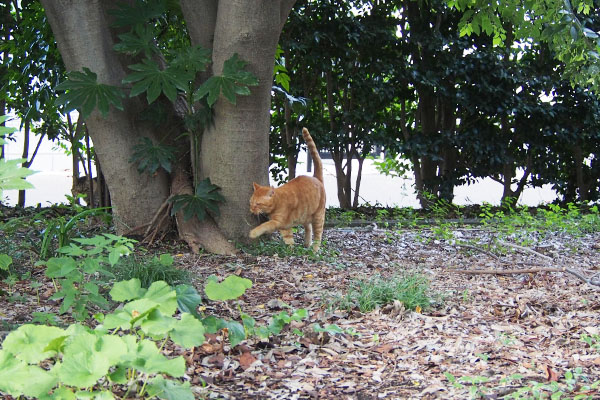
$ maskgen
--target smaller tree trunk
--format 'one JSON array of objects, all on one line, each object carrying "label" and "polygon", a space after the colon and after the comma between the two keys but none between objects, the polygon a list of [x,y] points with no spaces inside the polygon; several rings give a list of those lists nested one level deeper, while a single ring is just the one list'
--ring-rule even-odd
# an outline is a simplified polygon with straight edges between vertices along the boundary
[{"label": "smaller tree trunk", "polygon": [[[29,155],[29,150],[30,128],[30,121],[26,120],[24,124],[24,128],[23,132],[24,136],[23,148],[22,157],[25,161],[23,163],[22,167],[27,167],[28,162],[27,162]],[[19,190],[18,195],[18,206],[23,207],[25,206],[26,199],[26,195],[25,190]]]}]

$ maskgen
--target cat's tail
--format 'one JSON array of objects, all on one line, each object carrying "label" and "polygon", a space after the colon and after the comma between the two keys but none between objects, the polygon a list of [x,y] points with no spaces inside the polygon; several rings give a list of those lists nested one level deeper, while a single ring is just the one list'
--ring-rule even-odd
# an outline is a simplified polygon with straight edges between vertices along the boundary
[{"label": "cat's tail", "polygon": [[323,183],[323,171],[322,162],[317,148],[307,128],[303,128],[302,133],[304,140],[306,143],[311,156],[314,162],[315,169],[313,176]]}]

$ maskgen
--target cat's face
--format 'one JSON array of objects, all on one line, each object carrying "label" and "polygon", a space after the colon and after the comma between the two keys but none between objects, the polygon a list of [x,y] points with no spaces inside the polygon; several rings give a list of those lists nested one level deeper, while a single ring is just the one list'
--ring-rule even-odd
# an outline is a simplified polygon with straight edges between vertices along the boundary
[{"label": "cat's face", "polygon": [[268,214],[272,211],[273,207],[273,199],[274,189],[269,186],[263,186],[253,183],[254,187],[254,192],[250,199],[250,210],[252,214],[258,215],[262,213]]}]

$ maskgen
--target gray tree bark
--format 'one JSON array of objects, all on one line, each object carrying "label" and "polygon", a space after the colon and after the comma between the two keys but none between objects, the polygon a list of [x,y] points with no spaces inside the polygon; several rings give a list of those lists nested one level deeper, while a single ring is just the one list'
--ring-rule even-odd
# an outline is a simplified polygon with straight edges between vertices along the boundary
[{"label": "gray tree bark", "polygon": [[[248,202],[253,190],[252,182],[268,184],[268,164],[271,90],[276,47],[281,30],[295,0],[206,0],[202,1],[182,0],[182,9],[190,30],[192,42],[213,49],[212,74],[221,74],[224,62],[236,53],[249,64],[245,67],[259,79],[259,86],[251,88],[251,96],[238,96],[236,106],[221,97],[214,106],[214,125],[203,134],[201,149],[201,169],[203,177],[210,177],[211,182],[221,187],[226,201],[220,208],[220,214],[216,222],[227,238],[243,241],[257,221],[249,212]],[[214,33],[210,35],[210,26],[214,26]]]},{"label": "gray tree bark", "polygon": [[[114,220],[117,232],[123,233],[133,228],[147,223],[169,194],[167,176],[163,173],[153,176],[138,173],[135,165],[128,162],[133,153],[133,148],[143,136],[155,138],[157,133],[150,126],[143,126],[135,122],[134,117],[141,106],[136,98],[124,101],[125,111],[111,109],[106,119],[95,110],[85,121],[87,125],[103,170],[112,199]],[[113,49],[114,44],[106,9],[114,6],[111,2],[92,0],[41,0],[64,62],[69,71],[81,71],[83,67],[87,67],[98,75],[98,82],[115,86],[122,86],[121,82],[127,72]]]},{"label": "gray tree bark", "polygon": [[[252,193],[252,181],[264,184],[268,181],[270,102],[275,52],[280,32],[295,0],[180,0],[181,6],[193,43],[213,50],[213,74],[221,74],[224,62],[235,53],[249,63],[247,67],[259,80],[259,86],[251,88],[251,96],[238,96],[237,105],[230,104],[227,100],[219,99],[214,108],[214,125],[203,134],[201,154],[202,177],[209,177],[213,183],[221,187],[226,203],[220,207],[221,213],[217,220],[218,227],[228,239],[240,240],[245,237],[256,221],[250,219],[248,200]],[[158,138],[158,129],[142,125],[133,118],[141,106],[137,99],[125,100],[125,112],[112,109],[106,119],[95,111],[86,121],[110,191],[116,222],[120,232],[149,223],[169,194],[169,178],[161,173],[154,177],[138,173],[134,165],[128,163],[135,145],[142,136]],[[69,70],[78,70],[87,67],[98,74],[98,82],[119,87],[126,74],[126,65],[134,63],[113,52],[114,36],[106,10],[114,6],[113,1],[87,0],[42,0],[65,64]]]}]

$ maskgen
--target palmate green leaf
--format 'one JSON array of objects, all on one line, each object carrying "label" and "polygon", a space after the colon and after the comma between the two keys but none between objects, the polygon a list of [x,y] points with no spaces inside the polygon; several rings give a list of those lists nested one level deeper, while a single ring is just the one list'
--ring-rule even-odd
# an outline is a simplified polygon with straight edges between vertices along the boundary
[{"label": "palmate green leaf", "polygon": [[0,115],[0,136],[4,137],[4,136],[12,133],[17,131],[18,130],[16,127],[12,127],[4,126],[2,124],[9,120],[11,117],[7,115]]},{"label": "palmate green leaf", "polygon": [[45,350],[49,343],[56,338],[65,335],[65,331],[61,328],[41,325],[36,325],[26,324],[13,331],[8,334],[3,343],[3,350],[12,354],[18,359],[31,364],[34,364],[53,356],[57,352]]},{"label": "palmate green leaf", "polygon": [[139,163],[137,168],[140,173],[146,171],[152,175],[161,167],[166,171],[170,173],[172,163],[175,159],[175,148],[171,146],[159,145],[155,145],[148,137],[142,137],[140,143],[134,146],[134,153],[128,162],[133,163]]},{"label": "palmate green leaf", "polygon": [[32,184],[23,179],[36,172],[22,167],[21,164],[26,160],[22,159],[14,159],[12,160],[0,159],[0,196],[3,190],[22,190],[35,188]]},{"label": "palmate green leaf", "polygon": [[232,57],[224,62],[222,76],[213,76],[203,83],[194,94],[194,100],[197,101],[207,96],[207,102],[209,106],[213,105],[221,94],[234,105],[236,104],[236,95],[250,95],[250,90],[248,86],[258,86],[258,80],[253,74],[243,69],[248,63],[240,59],[236,52]]},{"label": "palmate green leaf", "polygon": [[58,104],[64,105],[68,111],[76,109],[81,113],[82,118],[89,116],[96,107],[105,118],[108,114],[110,105],[120,110],[124,109],[121,99],[125,96],[121,89],[116,87],[97,83],[97,74],[84,66],[83,72],[75,71],[69,73],[67,80],[60,83],[55,89],[58,91],[65,91],[65,93],[60,95],[58,99]]},{"label": "palmate green leaf", "polygon": [[148,389],[148,393],[149,397],[158,397],[159,399],[172,400],[193,400],[194,396],[191,390],[189,382],[180,383],[180,382],[172,380],[168,380],[161,376],[157,376],[149,382]]},{"label": "palmate green leaf", "polygon": [[118,35],[120,42],[113,47],[115,51],[127,54],[133,56],[143,52],[145,57],[149,58],[154,54],[161,52],[155,43],[155,38],[153,26],[145,24],[143,25],[136,25],[132,31],[127,33]]},{"label": "palmate green leaf", "polygon": [[195,216],[200,220],[203,220],[206,216],[207,209],[211,211],[215,214],[219,215],[218,203],[226,201],[220,193],[218,193],[219,187],[211,183],[209,177],[197,184],[194,195],[180,195],[174,196],[169,200],[173,205],[171,211],[171,216],[176,215],[179,211],[183,210],[184,221],[188,221]]},{"label": "palmate green leaf", "polygon": [[171,102],[175,101],[177,94],[177,90],[188,91],[190,81],[194,78],[194,75],[181,69],[170,66],[163,70],[161,70],[158,64],[154,61],[150,59],[144,59],[141,64],[130,65],[129,68],[136,71],[123,79],[123,83],[128,84],[133,84],[130,94],[130,98],[145,92],[149,104],[155,101],[162,92]]},{"label": "palmate green leaf", "polygon": [[188,72],[195,75],[198,72],[206,70],[211,61],[211,51],[200,46],[191,46],[176,50],[173,54],[174,58],[170,64],[174,67]]},{"label": "palmate green leaf", "polygon": [[247,289],[252,288],[252,282],[251,280],[234,275],[230,275],[221,282],[220,283],[209,279],[205,286],[205,292],[208,298],[214,301],[218,300],[225,301],[235,299],[243,295]]}]

